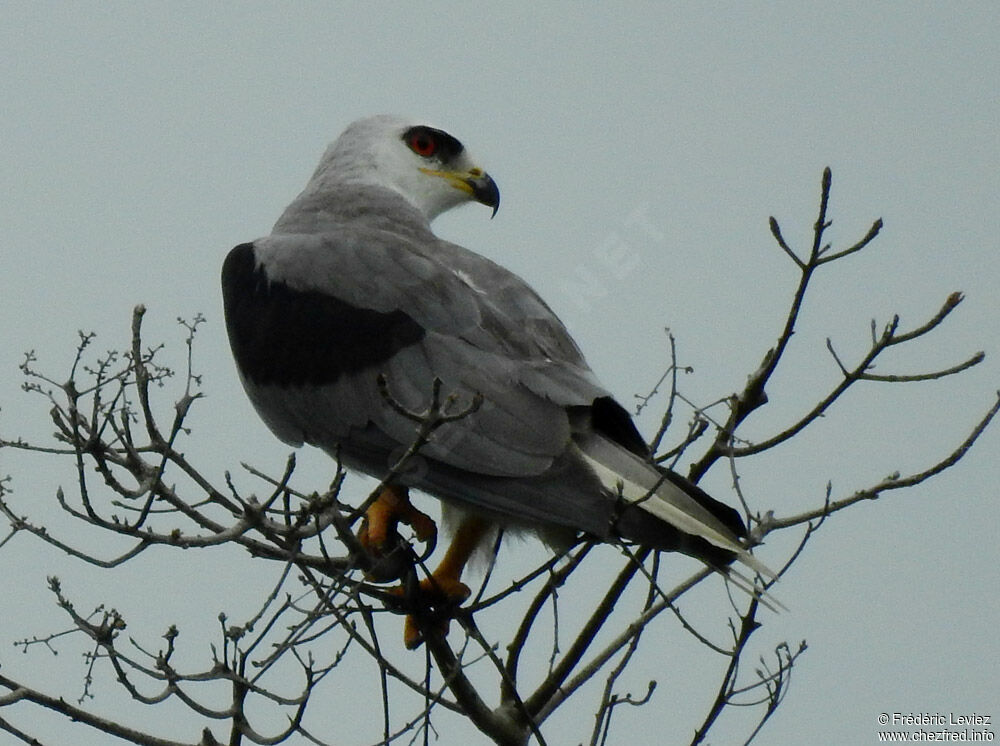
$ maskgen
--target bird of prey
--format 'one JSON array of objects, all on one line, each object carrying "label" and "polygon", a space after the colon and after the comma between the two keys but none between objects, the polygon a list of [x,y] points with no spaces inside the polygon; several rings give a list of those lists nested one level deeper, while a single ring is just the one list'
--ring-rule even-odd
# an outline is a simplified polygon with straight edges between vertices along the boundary
[{"label": "bird of prey", "polygon": [[[447,520],[457,527],[445,558],[420,587],[457,603],[470,593],[460,578],[466,562],[496,526],[532,531],[554,546],[566,546],[579,536],[684,553],[699,559],[753,593],[753,582],[730,567],[734,560],[767,577],[775,575],[749,553],[747,531],[738,513],[677,474],[655,465],[629,414],[597,379],[565,327],[539,295],[520,277],[477,253],[434,236],[429,223],[442,212],[472,200],[498,211],[499,187],[455,137],[428,124],[382,115],[356,121],[328,148],[303,192],[287,207],[268,236],[234,247],[224,262],[222,280],[227,329],[239,374],[250,400],[268,427],[286,444],[318,446],[350,467],[388,482],[368,512],[360,537],[376,551],[399,520],[411,524],[421,539],[434,534],[435,524],[409,504],[407,489],[414,488],[441,499]],[[427,412],[440,391],[467,405],[464,415],[439,422],[418,450],[419,468],[392,469],[416,437],[415,413]],[[405,634],[410,647],[420,644],[420,632],[411,624]]]}]

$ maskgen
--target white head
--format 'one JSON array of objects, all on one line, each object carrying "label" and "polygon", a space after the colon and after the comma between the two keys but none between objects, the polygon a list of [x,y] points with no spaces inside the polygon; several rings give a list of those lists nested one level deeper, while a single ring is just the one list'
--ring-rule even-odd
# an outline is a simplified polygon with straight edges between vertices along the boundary
[{"label": "white head", "polygon": [[380,115],[353,122],[326,151],[306,190],[313,193],[351,184],[379,186],[396,191],[421,212],[429,222],[442,212],[471,200],[493,207],[494,215],[499,205],[499,192],[493,179],[482,169],[475,164],[459,140],[440,129],[387,115]]}]

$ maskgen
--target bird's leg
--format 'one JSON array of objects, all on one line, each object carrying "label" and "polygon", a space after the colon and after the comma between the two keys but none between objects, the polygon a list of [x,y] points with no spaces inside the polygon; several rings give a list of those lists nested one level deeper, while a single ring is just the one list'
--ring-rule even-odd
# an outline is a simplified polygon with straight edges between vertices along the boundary
[{"label": "bird's leg", "polygon": [[[431,575],[423,579],[419,584],[420,596],[423,601],[433,606],[441,606],[447,612],[467,599],[470,594],[470,588],[461,581],[461,576],[468,561],[490,529],[490,523],[478,517],[466,517],[460,524],[443,558]],[[414,615],[407,615],[404,627],[404,643],[408,649],[414,649],[420,645],[423,639],[418,620]],[[436,621],[443,635],[447,632],[448,618]]]},{"label": "bird's leg", "polygon": [[395,485],[386,485],[376,499],[366,511],[357,539],[367,551],[377,554],[384,548],[399,522],[411,526],[419,540],[424,543],[432,542],[436,538],[437,528],[432,519],[411,504],[406,487]]},{"label": "bird's leg", "polygon": [[461,522],[444,556],[432,574],[421,581],[420,586],[424,593],[445,597],[450,600],[464,601],[470,594],[470,588],[460,581],[464,568],[486,534],[490,526],[489,522],[477,517],[466,517]]}]

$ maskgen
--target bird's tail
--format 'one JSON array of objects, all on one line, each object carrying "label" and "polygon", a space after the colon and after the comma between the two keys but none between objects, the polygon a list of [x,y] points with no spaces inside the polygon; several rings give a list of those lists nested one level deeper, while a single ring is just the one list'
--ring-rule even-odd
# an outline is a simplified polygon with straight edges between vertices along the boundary
[{"label": "bird's tail", "polygon": [[660,549],[682,552],[701,560],[772,610],[785,607],[762,588],[755,580],[730,566],[735,560],[766,582],[777,579],[776,573],[752,555],[748,549],[746,528],[736,511],[711,497],[694,484],[669,471],[661,471],[648,462],[599,434],[591,434],[577,442],[581,455],[611,494],[620,495],[623,502],[613,527],[620,537]]}]

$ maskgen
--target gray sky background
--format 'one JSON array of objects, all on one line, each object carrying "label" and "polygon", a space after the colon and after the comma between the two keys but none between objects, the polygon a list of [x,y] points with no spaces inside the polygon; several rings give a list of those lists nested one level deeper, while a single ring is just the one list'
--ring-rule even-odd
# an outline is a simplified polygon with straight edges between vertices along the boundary
[{"label": "gray sky background", "polygon": [[[0,348],[0,433],[44,437],[50,429],[44,406],[18,392],[21,352],[34,348],[48,372],[67,372],[79,328],[98,331],[98,350],[126,344],[132,305],[148,305],[147,335],[182,351],[176,316],[207,315],[195,352],[208,398],[198,405],[187,450],[215,479],[244,460],[278,473],[289,450],[270,435],[244,400],[225,340],[217,273],[230,247],[264,234],[310,175],[325,146],[354,118],[384,111],[425,118],[457,135],[499,183],[504,202],[495,220],[471,206],[438,220],[438,233],[500,261],[526,277],[564,318],[602,380],[627,404],[654,384],[668,363],[664,326],[678,338],[685,395],[703,405],[739,389],[779,333],[797,276],[768,233],[767,217],[777,216],[789,241],[804,251],[811,239],[823,166],[833,167],[830,240],[845,247],[882,216],[886,228],[871,248],[819,274],[786,362],[745,434],[762,439],[795,419],[836,382],[838,372],[824,345],[829,336],[845,360],[864,354],[873,317],[880,326],[899,312],[903,330],[925,322],[956,289],[967,299],[935,334],[884,359],[879,372],[911,372],[948,366],[984,349],[987,361],[961,377],[922,384],[860,387],[794,442],[741,466],[742,488],[755,506],[783,515],[820,505],[828,479],[836,498],[893,473],[920,471],[961,442],[1000,387],[1000,217],[1000,6],[992,2],[912,3],[549,4],[361,3],[113,3],[2,3],[0,34],[0,256],[3,332]],[[781,640],[808,642],[786,701],[759,743],[875,743],[879,712],[975,712],[1000,718],[998,620],[1000,429],[994,427],[958,468],[921,486],[834,517],[776,592],[792,611],[766,619],[754,649],[764,656]],[[4,549],[0,657],[7,675],[59,685],[67,699],[78,696],[84,663],[72,653],[20,655],[10,642],[63,626],[43,579],[57,573],[82,609],[103,601],[126,612],[132,634],[153,642],[170,621],[212,631],[219,610],[250,610],[245,586],[268,583],[245,558],[159,555],[114,573],[94,572],[20,537]],[[650,706],[620,714],[619,736],[635,744],[686,743],[703,716],[724,663],[687,655],[692,643],[663,618],[630,685],[640,694],[651,677],[660,683]],[[21,512],[45,516],[57,483],[71,484],[72,472],[4,452],[0,472],[12,474]],[[171,737],[193,739],[200,725],[169,709],[144,715]],[[559,721],[569,744],[588,738],[592,715],[582,701]],[[331,464],[319,454],[301,453],[302,486],[322,487]],[[55,722],[40,728],[55,743],[101,744],[102,738]],[[702,483],[719,498],[735,503],[729,474],[720,465]],[[747,723],[737,713],[720,725],[712,743],[734,743]],[[328,705],[333,730],[358,713],[347,694]],[[468,729],[440,716],[441,743],[467,743]],[[789,536],[759,550],[764,561],[778,565],[792,547]],[[28,710],[2,714],[25,726],[43,717]],[[692,565],[670,557],[680,578]]]}]

